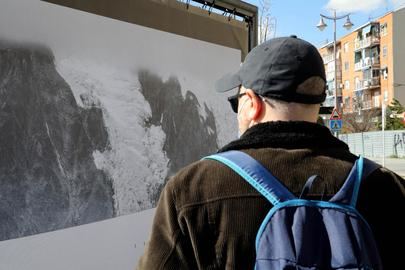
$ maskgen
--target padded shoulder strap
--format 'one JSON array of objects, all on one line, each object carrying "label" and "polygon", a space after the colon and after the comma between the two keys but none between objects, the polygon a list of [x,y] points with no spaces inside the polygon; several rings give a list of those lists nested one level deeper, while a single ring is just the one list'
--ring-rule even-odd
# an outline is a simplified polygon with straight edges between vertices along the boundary
[{"label": "padded shoulder strap", "polygon": [[277,203],[297,198],[292,193],[279,182],[279,180],[275,177],[257,161],[246,153],[239,151],[230,151],[205,157],[204,159],[216,160],[228,166],[248,182],[259,192],[269,200],[274,205],[279,204]]},{"label": "padded shoulder strap", "polygon": [[356,161],[350,173],[342,187],[330,200],[330,202],[334,202],[339,203],[350,205],[354,208],[356,205],[359,191],[362,180],[366,178],[373,172],[377,169],[381,167],[380,165],[368,159],[364,158],[361,155]]}]

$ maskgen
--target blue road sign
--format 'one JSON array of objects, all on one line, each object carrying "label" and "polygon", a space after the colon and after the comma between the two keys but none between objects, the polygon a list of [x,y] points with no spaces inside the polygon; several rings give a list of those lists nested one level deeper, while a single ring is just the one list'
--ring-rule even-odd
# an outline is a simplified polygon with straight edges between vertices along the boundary
[{"label": "blue road sign", "polygon": [[330,130],[335,131],[340,131],[342,128],[342,120],[340,119],[333,119],[329,121],[329,124]]}]

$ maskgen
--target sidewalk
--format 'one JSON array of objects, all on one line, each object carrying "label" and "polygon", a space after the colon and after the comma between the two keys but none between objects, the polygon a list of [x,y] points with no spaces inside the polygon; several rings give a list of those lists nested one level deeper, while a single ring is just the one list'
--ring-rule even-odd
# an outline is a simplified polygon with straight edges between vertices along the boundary
[{"label": "sidewalk", "polygon": [[[385,158],[385,167],[393,171],[405,179],[405,158]],[[382,165],[382,158],[374,158],[366,157]]]}]

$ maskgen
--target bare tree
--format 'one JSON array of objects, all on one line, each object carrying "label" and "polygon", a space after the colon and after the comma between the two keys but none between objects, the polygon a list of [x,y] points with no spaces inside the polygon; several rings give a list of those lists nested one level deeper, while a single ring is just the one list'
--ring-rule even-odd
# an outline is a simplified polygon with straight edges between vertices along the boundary
[{"label": "bare tree", "polygon": [[342,117],[344,125],[343,133],[353,133],[373,131],[377,130],[377,125],[378,121],[377,119],[381,114],[381,110],[377,109],[370,109],[368,110],[364,110],[359,113],[357,112],[345,114]]},{"label": "bare tree", "polygon": [[259,0],[259,23],[258,27],[259,29],[258,38],[258,42],[259,44],[275,36],[276,32],[276,25],[277,21],[276,18],[271,15],[271,1],[269,0]]},{"label": "bare tree", "polygon": [[381,115],[381,109],[378,108],[366,109],[363,108],[363,102],[356,96],[353,100],[353,105],[354,113],[349,113],[343,114],[342,118],[344,124],[343,133],[352,133],[365,132],[377,130],[378,117]]}]

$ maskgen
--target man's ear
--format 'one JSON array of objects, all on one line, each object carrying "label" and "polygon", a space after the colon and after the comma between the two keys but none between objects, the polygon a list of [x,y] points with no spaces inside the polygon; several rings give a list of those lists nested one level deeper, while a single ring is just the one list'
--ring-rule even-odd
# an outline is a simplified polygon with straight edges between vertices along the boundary
[{"label": "man's ear", "polygon": [[258,119],[261,115],[262,111],[262,106],[263,106],[261,98],[250,89],[247,89],[246,92],[247,96],[251,99],[251,108],[250,108],[248,117],[252,120],[254,121]]}]

